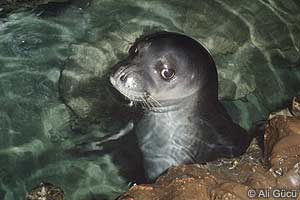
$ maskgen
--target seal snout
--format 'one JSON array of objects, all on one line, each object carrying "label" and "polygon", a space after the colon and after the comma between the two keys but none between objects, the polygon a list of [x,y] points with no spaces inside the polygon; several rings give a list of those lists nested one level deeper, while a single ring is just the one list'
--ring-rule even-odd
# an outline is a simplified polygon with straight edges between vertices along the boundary
[{"label": "seal snout", "polygon": [[143,87],[144,82],[142,74],[142,71],[137,69],[134,65],[119,65],[116,71],[112,73],[110,77],[110,81],[114,88],[127,97],[132,100],[142,97],[143,93],[144,85]]},{"label": "seal snout", "polygon": [[143,80],[142,76],[138,71],[134,71],[130,69],[126,69],[126,68],[124,69],[120,69],[120,71],[112,76],[110,78],[111,83],[115,86],[128,88],[128,89],[137,91],[141,91],[143,87],[142,86]]},{"label": "seal snout", "polygon": [[128,66],[122,65],[123,66],[118,66],[118,64],[113,67],[114,68],[118,69],[116,70],[115,71],[111,73],[110,77],[110,81],[113,86],[117,88],[117,85],[124,81],[126,77],[126,76],[125,72],[124,72],[127,67]]}]

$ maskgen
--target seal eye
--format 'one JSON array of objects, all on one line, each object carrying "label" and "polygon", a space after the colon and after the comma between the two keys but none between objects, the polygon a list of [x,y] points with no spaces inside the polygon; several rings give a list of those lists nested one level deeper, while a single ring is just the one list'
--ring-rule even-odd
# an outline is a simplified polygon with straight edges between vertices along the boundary
[{"label": "seal eye", "polygon": [[168,80],[172,79],[173,78],[175,74],[175,70],[167,68],[165,68],[161,70],[161,75],[163,79]]},{"label": "seal eye", "polygon": [[134,46],[130,47],[130,48],[128,52],[129,55],[134,56],[132,55],[137,55],[139,50],[138,48],[139,47]]}]

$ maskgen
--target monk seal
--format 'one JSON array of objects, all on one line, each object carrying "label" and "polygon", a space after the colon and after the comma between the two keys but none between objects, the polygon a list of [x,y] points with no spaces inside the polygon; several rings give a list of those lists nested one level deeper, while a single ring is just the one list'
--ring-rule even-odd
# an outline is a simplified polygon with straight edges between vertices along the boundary
[{"label": "monk seal", "polygon": [[129,50],[128,57],[114,66],[110,77],[110,81],[113,87],[135,104],[144,105],[143,116],[135,125],[134,129],[142,154],[146,176],[150,181],[155,179],[170,167],[182,164],[197,163],[203,163],[220,158],[228,158],[240,155],[245,151],[250,141],[249,135],[239,125],[235,124],[218,99],[218,77],[215,63],[208,50],[195,40],[182,34],[170,32],[159,32],[138,38]]}]

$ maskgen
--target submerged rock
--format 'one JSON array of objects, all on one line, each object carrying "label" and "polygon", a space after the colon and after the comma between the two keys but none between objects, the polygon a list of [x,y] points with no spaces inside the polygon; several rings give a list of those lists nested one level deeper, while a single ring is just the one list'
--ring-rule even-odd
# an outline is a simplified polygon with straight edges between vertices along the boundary
[{"label": "submerged rock", "polygon": [[63,200],[64,198],[64,194],[63,190],[49,183],[45,183],[41,182],[39,186],[33,189],[30,193],[26,195],[26,200]]},{"label": "submerged rock", "polygon": [[27,7],[28,8],[33,7],[44,4],[53,3],[60,3],[70,1],[68,0],[1,0],[0,3],[0,12],[3,11],[10,11],[19,8],[23,7]]},{"label": "submerged rock", "polygon": [[[270,199],[278,199],[277,194],[281,197],[285,197],[286,191],[293,192],[293,199],[300,199],[299,195],[296,190],[300,187],[300,117],[295,115],[289,114],[284,116],[281,111],[279,114],[273,116],[267,123],[265,127],[264,140],[264,156],[255,139],[245,154],[239,158],[219,160],[205,165],[185,165],[170,168],[165,175],[158,178],[155,183],[147,185],[135,185],[119,199],[123,200],[147,200],[153,199],[166,200],[173,199],[180,200],[191,199],[195,200],[210,199],[247,199],[255,197],[259,197],[260,192]],[[293,101],[292,112],[295,111],[295,97]],[[284,192],[279,195],[280,190]],[[274,193],[277,189],[278,193]]]}]

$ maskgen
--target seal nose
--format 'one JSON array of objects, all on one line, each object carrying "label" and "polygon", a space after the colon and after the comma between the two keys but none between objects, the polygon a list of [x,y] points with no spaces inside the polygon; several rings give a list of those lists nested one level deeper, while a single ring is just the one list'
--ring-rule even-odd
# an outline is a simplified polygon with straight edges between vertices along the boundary
[{"label": "seal nose", "polygon": [[138,70],[134,65],[130,65],[122,63],[118,64],[117,65],[118,68],[116,70],[116,66],[114,66],[115,70],[110,76],[110,81],[112,84],[114,86],[118,88],[126,88],[127,90],[129,89],[133,91],[141,91],[143,88],[143,83],[142,70]]}]

